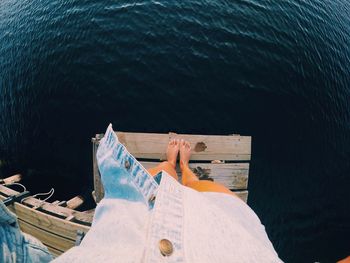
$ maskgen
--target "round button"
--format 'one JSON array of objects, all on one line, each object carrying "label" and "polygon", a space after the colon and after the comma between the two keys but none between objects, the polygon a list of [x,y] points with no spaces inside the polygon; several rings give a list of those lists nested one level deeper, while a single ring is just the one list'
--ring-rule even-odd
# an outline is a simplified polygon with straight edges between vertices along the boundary
[{"label": "round button", "polygon": [[124,164],[125,168],[128,169],[130,168],[130,163],[127,159]]},{"label": "round button", "polygon": [[166,257],[171,255],[172,254],[174,249],[173,248],[173,244],[167,239],[164,239],[160,240],[159,244],[159,248],[162,255]]}]

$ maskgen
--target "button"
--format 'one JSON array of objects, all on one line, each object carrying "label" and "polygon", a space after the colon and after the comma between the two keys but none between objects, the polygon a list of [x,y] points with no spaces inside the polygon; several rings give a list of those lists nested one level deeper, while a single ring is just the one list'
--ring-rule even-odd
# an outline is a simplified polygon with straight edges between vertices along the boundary
[{"label": "button", "polygon": [[128,169],[130,168],[130,163],[127,159],[124,164],[125,168]]},{"label": "button", "polygon": [[151,195],[148,201],[150,202],[150,203],[155,201],[156,197],[155,195]]},{"label": "button", "polygon": [[171,255],[172,254],[174,249],[173,248],[173,244],[167,239],[164,239],[160,240],[159,244],[159,248],[162,255],[166,257]]}]

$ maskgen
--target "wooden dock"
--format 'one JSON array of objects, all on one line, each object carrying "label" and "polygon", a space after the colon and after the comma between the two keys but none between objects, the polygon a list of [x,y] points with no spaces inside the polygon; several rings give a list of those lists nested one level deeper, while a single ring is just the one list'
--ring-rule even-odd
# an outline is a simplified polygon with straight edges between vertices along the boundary
[{"label": "wooden dock", "polygon": [[[248,198],[248,188],[249,162],[251,158],[251,136],[229,135],[225,136],[221,135],[194,135],[170,133],[166,134],[144,133],[116,132],[120,142],[125,145],[129,152],[137,158],[143,166],[147,169],[155,166],[166,159],[166,151],[169,140],[175,138],[183,138],[191,143],[192,153],[190,163],[190,167],[199,178],[201,180],[211,180],[222,184],[234,192],[246,202]],[[99,142],[104,134],[98,134],[92,139],[93,149],[94,184],[96,200],[98,203],[103,197],[103,191],[96,159],[96,153]],[[181,178],[180,168],[177,166],[179,178]]]}]

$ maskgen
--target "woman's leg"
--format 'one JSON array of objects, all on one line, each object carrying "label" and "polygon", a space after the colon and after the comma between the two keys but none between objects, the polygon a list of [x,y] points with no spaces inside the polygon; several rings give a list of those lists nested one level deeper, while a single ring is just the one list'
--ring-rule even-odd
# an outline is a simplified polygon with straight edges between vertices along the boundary
[{"label": "woman's leg", "polygon": [[[184,185],[200,192],[214,192],[225,193],[236,196],[235,195],[234,193],[224,186],[218,183],[207,180],[199,180],[197,177],[188,166],[182,169],[182,173],[183,185]],[[197,178],[193,180],[193,177]]]},{"label": "woman's leg", "polygon": [[238,196],[224,186],[218,183],[213,182],[208,180],[199,180],[189,167],[188,165],[191,153],[190,143],[181,139],[180,144],[180,165],[182,173],[182,184],[195,190],[202,192],[216,192],[229,194],[234,196]]},{"label": "woman's leg", "polygon": [[349,256],[344,259],[337,262],[338,263],[350,263],[350,256]]},{"label": "woman's leg", "polygon": [[166,154],[167,154],[167,161],[161,163],[155,167],[151,168],[148,169],[148,172],[153,176],[157,175],[157,174],[163,170],[167,172],[170,175],[177,180],[178,180],[178,178],[177,173],[175,169],[177,157],[179,150],[179,140],[175,139],[174,139],[170,141],[169,142]]},{"label": "woman's leg", "polygon": [[164,171],[168,173],[170,175],[177,180],[178,180],[178,177],[175,169],[174,168],[168,161],[165,161],[159,164],[155,167],[154,167],[147,169],[149,173],[153,176],[157,175],[159,172]]}]

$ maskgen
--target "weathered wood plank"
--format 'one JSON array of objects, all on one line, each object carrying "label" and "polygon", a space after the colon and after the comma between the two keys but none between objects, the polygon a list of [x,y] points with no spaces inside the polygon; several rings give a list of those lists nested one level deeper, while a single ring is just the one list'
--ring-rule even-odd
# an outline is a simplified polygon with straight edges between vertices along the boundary
[{"label": "weathered wood plank", "polygon": [[250,160],[251,156],[251,137],[247,136],[232,135],[230,136],[208,135],[197,135],[179,134],[171,133],[167,134],[145,133],[116,132],[120,142],[126,146],[129,152],[137,158],[156,159],[165,160],[165,153],[169,139],[174,138],[182,138],[189,141],[192,147],[192,151],[191,160]]},{"label": "weathered wood plank", "polygon": [[[93,199],[97,205],[97,199],[95,190],[93,190],[91,194],[93,198]],[[96,188],[97,187],[93,188],[96,189]],[[94,175],[95,177],[95,174]]]},{"label": "weathered wood plank", "polygon": [[[216,182],[220,183],[230,189],[237,190],[243,190],[247,189],[248,185],[249,163],[224,163],[220,164],[204,163],[190,163],[189,166],[200,179],[211,179]],[[141,161],[140,163],[147,169],[157,166],[161,162],[153,162]],[[177,170],[179,178],[181,177],[181,172],[179,168]]]},{"label": "weathered wood plank", "polygon": [[22,177],[22,175],[20,174],[15,174],[15,175],[2,179],[0,179],[0,183],[9,184],[16,183],[20,181],[21,181]]},{"label": "weathered wood plank", "polygon": [[[41,200],[31,197],[30,197],[23,200],[23,203],[32,207],[40,207],[41,209],[53,214],[57,215],[61,217],[65,217],[65,218],[73,215],[78,222],[84,223],[90,226],[94,215],[86,213],[73,210],[68,208],[55,205],[51,203],[46,202],[42,202]],[[9,188],[2,185],[0,185],[0,194],[2,193],[6,195],[6,196],[17,195],[19,192],[13,190]]]},{"label": "weathered wood plank", "polygon": [[197,163],[191,164],[190,162],[189,166],[197,176],[201,179],[213,179],[213,181],[220,183],[232,190],[244,190],[248,188],[248,184],[249,164],[247,163],[225,163],[221,164],[201,163]]},{"label": "weathered wood plank", "polygon": [[81,206],[84,202],[84,198],[81,196],[75,196],[75,197],[71,199],[66,202],[68,208],[73,209],[75,209]]},{"label": "weathered wood plank", "polygon": [[234,193],[246,203],[247,203],[248,197],[248,191],[235,191]]},{"label": "weathered wood plank", "polygon": [[[35,225],[40,228],[53,233],[64,237],[73,241],[75,241],[77,231],[80,230],[87,234],[90,227],[78,224],[73,222],[69,222],[63,219],[35,210],[24,205],[17,203],[12,204],[8,208],[24,221]],[[0,196],[1,201],[4,198]]]},{"label": "weathered wood plank", "polygon": [[191,160],[251,160],[251,137],[249,136],[231,135],[227,136],[217,135],[198,135],[180,134],[170,133],[170,138],[183,138],[191,143],[192,153]]},{"label": "weathered wood plank", "polygon": [[65,251],[58,250],[55,248],[50,247],[46,245],[49,251],[53,256],[55,258],[56,258],[65,252]]},{"label": "weathered wood plank", "polygon": [[[211,179],[214,181],[222,184],[228,188],[234,191],[247,190],[248,186],[249,163],[223,163],[219,164],[205,163],[190,163],[190,168],[202,179]],[[141,161],[140,163],[147,169],[157,166],[161,162],[155,162]],[[102,183],[96,180],[95,191],[103,192]],[[177,165],[177,171],[180,179],[181,178],[181,174],[180,170]],[[104,196],[102,194],[101,198]]]},{"label": "weathered wood plank", "polygon": [[51,233],[39,228],[34,225],[21,220],[22,219],[18,219],[19,225],[22,231],[26,233],[30,233],[33,236],[37,238],[45,245],[49,246],[58,250],[65,251],[75,246],[75,242],[71,241],[71,240]]}]

